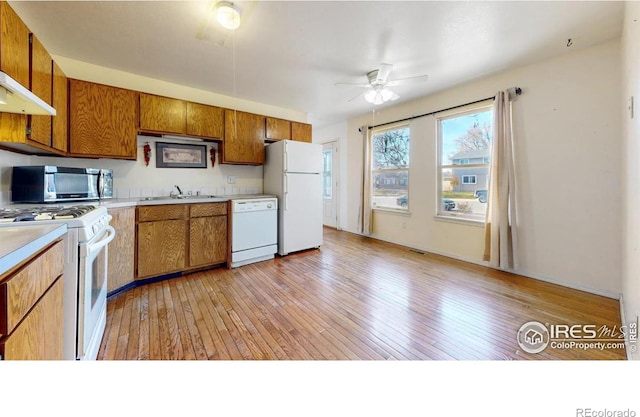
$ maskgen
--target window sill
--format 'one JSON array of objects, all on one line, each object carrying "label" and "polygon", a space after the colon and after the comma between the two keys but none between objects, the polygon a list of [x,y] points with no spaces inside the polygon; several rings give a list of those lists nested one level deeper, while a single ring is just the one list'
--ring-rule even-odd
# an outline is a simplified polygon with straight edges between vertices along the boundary
[{"label": "window sill", "polygon": [[393,214],[398,215],[409,217],[411,216],[411,212],[407,210],[397,209],[387,208],[375,207],[371,210],[377,212]]},{"label": "window sill", "polygon": [[485,228],[485,222],[481,220],[476,220],[448,215],[449,216],[443,215],[437,215],[433,218],[437,221],[460,224],[474,227],[478,227]]}]

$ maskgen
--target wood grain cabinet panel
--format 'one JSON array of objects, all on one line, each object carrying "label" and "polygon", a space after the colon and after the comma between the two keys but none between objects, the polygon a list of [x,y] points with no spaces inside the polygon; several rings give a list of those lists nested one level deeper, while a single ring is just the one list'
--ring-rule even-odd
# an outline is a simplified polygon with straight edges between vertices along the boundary
[{"label": "wood grain cabinet panel", "polygon": [[[30,88],[33,93],[45,102],[50,105],[52,104],[52,58],[35,35],[30,34],[31,39],[30,46],[31,67],[30,76]],[[38,115],[29,117],[30,132],[28,136],[30,140],[37,142],[48,147],[52,146],[52,116]]]},{"label": "wood grain cabinet panel", "polygon": [[189,267],[195,267],[227,262],[227,216],[213,216],[207,217],[192,218],[190,221],[190,260]]},{"label": "wood grain cabinet panel", "polygon": [[262,165],[264,162],[265,116],[238,111],[230,110],[225,110],[225,132],[221,155],[221,163],[228,164]]},{"label": "wood grain cabinet panel", "polygon": [[212,203],[192,204],[190,207],[190,218],[201,217],[213,216],[222,215],[227,215],[227,203],[222,202],[220,203]]},{"label": "wood grain cabinet panel", "polygon": [[291,122],[287,120],[280,119],[268,117],[265,118],[266,124],[266,130],[265,135],[266,139],[275,140],[286,140],[291,139]]},{"label": "wood grain cabinet panel", "polygon": [[66,153],[68,149],[68,113],[67,109],[68,99],[68,88],[67,77],[57,64],[53,61],[53,90],[52,105],[56,110],[56,116],[53,117],[52,134],[52,147],[57,150]]},{"label": "wood grain cabinet panel", "polygon": [[293,140],[312,143],[312,125],[304,123],[295,122],[291,122],[291,139]]},{"label": "wood grain cabinet panel", "polygon": [[188,218],[189,208],[187,204],[169,204],[165,205],[138,206],[138,221],[156,221],[161,220],[184,219]]},{"label": "wood grain cabinet panel", "polygon": [[0,337],[0,355],[7,360],[58,360],[63,358],[63,297],[64,241],[58,240],[34,256],[17,269],[0,276]]},{"label": "wood grain cabinet panel", "polygon": [[198,103],[186,102],[186,134],[192,136],[222,140],[224,133],[224,110],[218,107],[200,104]]},{"label": "wood grain cabinet panel", "polygon": [[109,209],[108,212],[112,217],[110,224],[114,228],[116,232],[114,240],[108,245],[108,274],[107,291],[110,292],[134,281],[135,271],[135,207],[125,207]]},{"label": "wood grain cabinet panel", "polygon": [[187,249],[186,245],[188,225],[188,220],[166,220],[159,221],[139,223],[137,233],[137,277],[142,278],[178,272],[185,270],[186,264]]},{"label": "wood grain cabinet panel", "polygon": [[28,28],[6,1],[0,1],[0,69],[25,87],[29,87],[29,36],[30,32]]},{"label": "wood grain cabinet panel", "polygon": [[63,360],[63,280],[60,275],[55,283],[45,294],[5,342],[2,348],[4,360]]},{"label": "wood grain cabinet panel", "polygon": [[64,266],[64,247],[62,241],[56,243],[24,267],[15,273],[0,286],[0,305],[4,305],[5,309],[0,315],[0,334],[7,334],[11,332],[58,277],[62,274]]},{"label": "wood grain cabinet panel", "polygon": [[69,79],[69,155],[74,156],[98,157],[135,160],[137,156],[137,118],[138,92],[73,79]]},{"label": "wood grain cabinet panel", "polygon": [[181,100],[148,94],[140,93],[139,97],[140,103],[140,116],[139,124],[140,130],[146,131],[167,133],[186,134],[186,102]]}]

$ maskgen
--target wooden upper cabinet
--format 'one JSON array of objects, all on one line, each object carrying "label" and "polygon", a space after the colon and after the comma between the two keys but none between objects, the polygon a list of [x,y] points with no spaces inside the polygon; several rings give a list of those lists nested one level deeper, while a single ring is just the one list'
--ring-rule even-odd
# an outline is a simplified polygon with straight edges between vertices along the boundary
[{"label": "wooden upper cabinet", "polygon": [[224,133],[224,111],[222,108],[191,102],[186,102],[186,134],[192,136],[222,140]]},{"label": "wooden upper cabinet", "polygon": [[[30,34],[30,58],[31,62],[30,81],[30,88],[33,93],[45,102],[50,105],[52,104],[52,58],[35,35]],[[28,136],[30,140],[37,142],[48,147],[52,145],[52,116],[29,116],[29,125]]]},{"label": "wooden upper cabinet", "polygon": [[284,140],[291,139],[291,122],[287,120],[280,119],[269,117],[265,118],[266,127],[265,138],[271,140]]},{"label": "wooden upper cabinet", "polygon": [[140,109],[139,124],[140,130],[154,132],[182,134],[186,134],[186,102],[182,100],[148,94],[140,93]]},{"label": "wooden upper cabinet", "polygon": [[312,143],[312,125],[304,123],[295,122],[291,122],[291,139],[293,140],[307,142]]},{"label": "wooden upper cabinet", "polygon": [[52,147],[57,150],[66,153],[68,149],[68,113],[67,109],[68,101],[68,88],[67,77],[55,62],[53,62],[53,90],[52,105],[56,110],[56,116],[53,117],[52,134]]},{"label": "wooden upper cabinet", "polygon": [[29,84],[29,29],[9,5],[4,1],[0,1],[0,69],[21,84],[28,88]]},{"label": "wooden upper cabinet", "polygon": [[137,118],[138,92],[74,79],[69,79],[69,155],[74,156],[98,157],[135,160],[137,156]]},{"label": "wooden upper cabinet", "polygon": [[221,163],[229,164],[262,165],[264,162],[265,116],[226,109],[225,112],[225,132],[221,155]]}]

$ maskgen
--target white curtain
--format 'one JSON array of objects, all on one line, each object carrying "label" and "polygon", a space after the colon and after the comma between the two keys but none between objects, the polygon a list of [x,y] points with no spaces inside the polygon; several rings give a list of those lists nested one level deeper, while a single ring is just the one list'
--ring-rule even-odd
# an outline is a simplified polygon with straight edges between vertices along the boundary
[{"label": "white curtain", "polygon": [[363,149],[363,162],[362,183],[360,199],[360,207],[358,221],[358,231],[362,234],[367,235],[371,235],[371,219],[372,215],[371,204],[371,142],[369,126],[363,126],[359,129],[362,135]]},{"label": "white curtain", "polygon": [[484,260],[489,262],[492,267],[503,269],[513,269],[517,268],[517,262],[516,193],[516,184],[513,140],[511,118],[511,101],[515,96],[515,91],[506,90],[497,93],[493,107],[493,134],[491,152],[491,166],[489,175],[488,198],[486,215]]}]

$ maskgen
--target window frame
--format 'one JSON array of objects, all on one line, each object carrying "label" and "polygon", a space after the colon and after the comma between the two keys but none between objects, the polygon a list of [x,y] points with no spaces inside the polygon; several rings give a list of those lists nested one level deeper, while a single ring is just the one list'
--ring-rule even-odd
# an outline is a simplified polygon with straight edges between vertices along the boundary
[{"label": "window frame", "polygon": [[[371,203],[371,210],[389,211],[399,213],[409,213],[410,189],[411,147],[411,124],[406,122],[398,123],[397,124],[389,125],[379,128],[374,128],[370,130],[369,138],[370,144],[370,152],[369,156],[371,169],[370,170],[371,186],[369,191]],[[374,169],[374,135],[390,131],[405,129],[408,129],[408,134],[409,138],[408,145],[408,166],[405,168],[396,168]],[[406,194],[407,198],[407,208],[397,207],[377,206],[374,202],[374,182],[375,174],[378,173],[407,172]]]},{"label": "window frame", "polygon": [[[468,115],[485,112],[492,112],[493,108],[493,99],[492,99],[466,107],[445,112],[435,117],[436,125],[436,176],[437,180],[436,191],[435,214],[435,219],[466,223],[476,225],[485,225],[486,218],[473,217],[467,214],[463,213],[444,210],[442,200],[444,199],[443,194],[443,169],[455,166],[464,166],[464,168],[471,168],[486,167],[490,171],[491,164],[490,159],[488,163],[477,163],[460,164],[456,165],[442,165],[443,142],[442,121],[450,119],[462,117]],[[478,174],[468,174],[472,176]],[[470,186],[475,184],[466,184]]]}]

